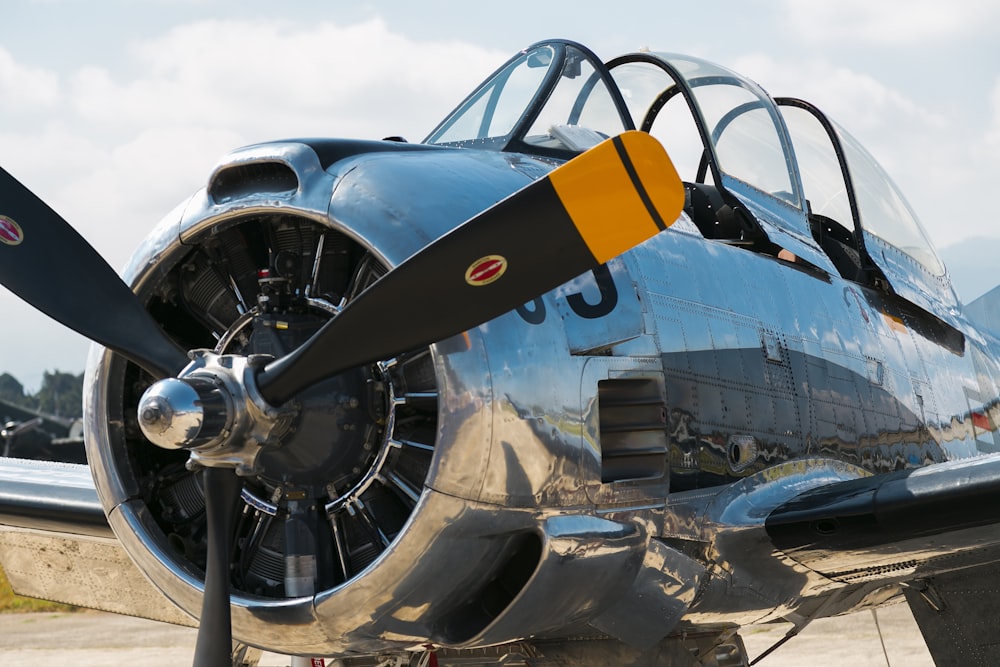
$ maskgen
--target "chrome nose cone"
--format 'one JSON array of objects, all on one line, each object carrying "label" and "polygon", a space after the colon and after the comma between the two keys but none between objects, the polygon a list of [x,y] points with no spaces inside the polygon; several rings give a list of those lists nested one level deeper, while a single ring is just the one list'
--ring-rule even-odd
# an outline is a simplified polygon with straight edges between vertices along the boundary
[{"label": "chrome nose cone", "polygon": [[142,396],[138,406],[138,419],[141,430],[147,439],[154,444],[165,449],[190,449],[206,443],[218,437],[227,419],[226,402],[217,388],[212,383],[191,378],[184,379],[168,378],[152,384]]}]

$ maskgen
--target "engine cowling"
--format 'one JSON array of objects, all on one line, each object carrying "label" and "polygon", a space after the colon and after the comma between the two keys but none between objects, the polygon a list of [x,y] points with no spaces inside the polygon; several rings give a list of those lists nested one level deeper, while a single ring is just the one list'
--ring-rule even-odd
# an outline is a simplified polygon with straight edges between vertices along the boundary
[{"label": "engine cowling", "polygon": [[[340,374],[298,396],[277,445],[261,452],[256,470],[246,473],[231,569],[234,636],[246,642],[286,653],[319,654],[397,650],[425,644],[472,646],[510,641],[589,618],[636,576],[647,538],[641,523],[594,518],[592,492],[601,480],[600,462],[586,433],[593,406],[577,403],[586,360],[571,356],[560,317],[532,324],[511,313],[462,335]],[[378,142],[282,142],[239,150],[217,166],[207,186],[165,219],[135,256],[124,276],[169,335],[184,347],[237,356],[287,354],[384,273],[453,227],[552,168],[543,160]],[[95,346],[88,365],[86,400],[88,454],[102,501],[115,533],[146,576],[181,608],[196,617],[200,608],[205,551],[204,500],[198,470],[189,470],[187,453],[154,447],[141,433],[135,407],[155,378],[111,352]],[[565,377],[545,377],[544,362],[564,359]],[[388,313],[372,327],[406,326]]]}]

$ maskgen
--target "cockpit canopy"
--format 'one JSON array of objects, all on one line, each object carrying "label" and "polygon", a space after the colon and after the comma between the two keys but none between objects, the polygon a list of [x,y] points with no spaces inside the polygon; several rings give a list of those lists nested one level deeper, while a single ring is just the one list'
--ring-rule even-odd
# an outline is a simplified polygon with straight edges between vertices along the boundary
[{"label": "cockpit canopy", "polygon": [[[424,140],[429,144],[533,154],[558,160],[570,159],[609,137],[634,128],[648,132],[662,141],[689,190],[689,213],[706,237],[774,255],[782,249],[811,265],[873,287],[889,289],[929,311],[954,310],[958,303],[945,271],[917,217],[891,179],[857,141],[815,107],[798,99],[771,99],[757,84],[727,69],[696,58],[664,53],[634,53],[603,63],[582,45],[560,40],[536,44],[516,55],[481,85]],[[710,220],[702,220],[695,208],[702,199],[713,213]],[[719,211],[728,211],[729,219],[720,220]]]}]

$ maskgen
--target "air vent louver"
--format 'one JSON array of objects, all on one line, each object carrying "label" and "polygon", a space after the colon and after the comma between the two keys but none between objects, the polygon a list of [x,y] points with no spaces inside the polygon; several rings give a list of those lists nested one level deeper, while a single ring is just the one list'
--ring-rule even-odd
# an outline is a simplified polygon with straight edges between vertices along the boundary
[{"label": "air vent louver", "polygon": [[217,203],[224,203],[245,197],[252,194],[269,193],[275,194],[291,192],[298,189],[299,183],[296,173],[286,163],[269,161],[234,165],[220,169],[214,175],[208,187],[209,196]]},{"label": "air vent louver", "polygon": [[600,440],[602,460],[602,483],[657,478],[664,476],[667,453],[667,442],[664,404],[659,385],[655,380],[644,378],[604,380],[598,383],[599,402]]}]

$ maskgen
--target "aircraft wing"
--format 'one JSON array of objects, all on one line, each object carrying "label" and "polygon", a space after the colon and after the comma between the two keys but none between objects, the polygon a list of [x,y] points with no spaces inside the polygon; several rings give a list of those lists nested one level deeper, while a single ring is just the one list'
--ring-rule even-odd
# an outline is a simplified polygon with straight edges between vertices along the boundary
[{"label": "aircraft wing", "polygon": [[[821,485],[782,503],[770,512],[764,526],[774,547],[785,556],[831,580],[847,584],[882,580],[905,583],[904,593],[932,654],[946,665],[989,655],[994,641],[992,583],[1000,558],[1000,524],[995,509],[1000,499],[1000,457],[991,456]],[[146,581],[109,529],[87,466],[0,458],[0,561],[16,593],[192,627],[197,624]]]},{"label": "aircraft wing", "polygon": [[997,655],[995,578],[1000,572],[1000,457],[988,456],[831,484],[804,493],[772,511],[765,524],[774,546],[793,560],[838,582],[849,583],[896,577],[906,582],[904,593],[929,649],[938,664],[985,664],[984,657]]},{"label": "aircraft wing", "polygon": [[5,458],[0,458],[0,562],[14,591],[22,595],[193,627],[198,626],[192,618],[178,609],[143,577],[122,548],[107,523],[88,467],[84,465]]}]

